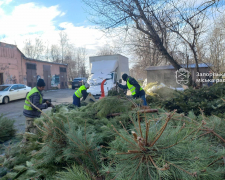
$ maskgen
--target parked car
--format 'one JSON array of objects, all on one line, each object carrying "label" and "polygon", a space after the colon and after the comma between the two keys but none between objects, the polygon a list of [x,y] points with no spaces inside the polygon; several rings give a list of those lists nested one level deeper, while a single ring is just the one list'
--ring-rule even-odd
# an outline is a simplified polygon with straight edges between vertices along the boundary
[{"label": "parked car", "polygon": [[0,85],[0,103],[2,103],[6,104],[13,100],[21,99],[26,98],[27,95],[31,89],[32,88],[22,84],[2,84],[4,85]]},{"label": "parked car", "polygon": [[75,78],[72,83],[72,89],[79,88],[79,87],[87,82],[87,78]]}]

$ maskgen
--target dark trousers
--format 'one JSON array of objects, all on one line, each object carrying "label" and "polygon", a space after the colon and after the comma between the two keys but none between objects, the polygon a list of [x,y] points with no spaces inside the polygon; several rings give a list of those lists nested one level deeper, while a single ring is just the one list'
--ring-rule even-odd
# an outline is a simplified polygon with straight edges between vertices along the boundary
[{"label": "dark trousers", "polygon": [[146,106],[147,106],[147,104],[146,100],[145,95],[142,95],[141,98],[143,102],[143,105]]},{"label": "dark trousers", "polygon": [[78,98],[74,93],[73,96],[73,104],[78,107],[80,107],[80,98]]}]

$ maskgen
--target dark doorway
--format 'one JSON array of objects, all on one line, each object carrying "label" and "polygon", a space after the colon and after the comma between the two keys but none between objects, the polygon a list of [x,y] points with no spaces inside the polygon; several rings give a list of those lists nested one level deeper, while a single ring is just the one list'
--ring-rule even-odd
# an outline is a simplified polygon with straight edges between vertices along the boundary
[{"label": "dark doorway", "polygon": [[45,85],[45,90],[47,90],[51,89],[51,69],[50,65],[43,65],[43,71],[44,79],[46,86]]},{"label": "dark doorway", "polygon": [[27,67],[27,86],[31,87],[35,87],[37,83],[37,77],[36,68],[36,64],[27,63],[26,65]]},{"label": "dark doorway", "polygon": [[66,68],[64,68],[60,67],[60,88],[63,89],[67,88],[67,75]]},{"label": "dark doorway", "polygon": [[1,86],[4,82],[3,81],[3,73],[0,73],[0,84]]}]

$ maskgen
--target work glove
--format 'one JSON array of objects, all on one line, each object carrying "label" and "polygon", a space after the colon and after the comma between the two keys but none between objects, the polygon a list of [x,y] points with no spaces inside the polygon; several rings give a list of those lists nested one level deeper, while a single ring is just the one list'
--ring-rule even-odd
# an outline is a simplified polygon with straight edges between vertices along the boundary
[{"label": "work glove", "polygon": [[52,104],[51,103],[47,103],[48,107],[52,107]]},{"label": "work glove", "polygon": [[46,102],[47,106],[49,107],[53,107],[51,103],[47,101]]}]

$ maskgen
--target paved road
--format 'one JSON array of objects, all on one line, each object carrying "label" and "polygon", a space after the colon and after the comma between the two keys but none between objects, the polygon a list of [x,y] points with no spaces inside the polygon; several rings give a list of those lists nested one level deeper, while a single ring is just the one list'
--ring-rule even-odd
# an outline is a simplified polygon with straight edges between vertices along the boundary
[{"label": "paved road", "polygon": [[[18,133],[26,131],[25,130],[25,118],[23,115],[23,111],[24,99],[19,100],[13,101],[8,104],[0,104],[0,114],[4,113],[3,114],[4,116],[13,119],[15,119],[15,126],[17,130]],[[65,90],[59,89],[61,90],[54,90],[43,92],[45,100],[46,99],[52,99],[52,103],[55,105],[63,103],[72,103],[73,99],[72,98],[74,91],[75,90],[67,89],[63,89]],[[47,109],[43,111],[46,111],[52,109],[50,108]]]}]

